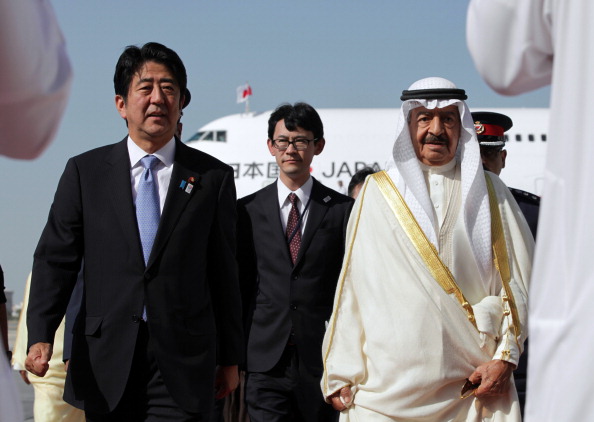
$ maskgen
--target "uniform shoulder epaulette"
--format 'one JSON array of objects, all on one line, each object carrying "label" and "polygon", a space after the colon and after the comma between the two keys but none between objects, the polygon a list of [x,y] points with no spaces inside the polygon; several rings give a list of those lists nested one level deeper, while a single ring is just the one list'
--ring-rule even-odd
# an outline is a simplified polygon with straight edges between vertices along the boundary
[{"label": "uniform shoulder epaulette", "polygon": [[512,194],[518,203],[519,202],[523,202],[530,203],[536,205],[540,205],[540,197],[534,194],[518,189],[513,188],[509,188]]}]

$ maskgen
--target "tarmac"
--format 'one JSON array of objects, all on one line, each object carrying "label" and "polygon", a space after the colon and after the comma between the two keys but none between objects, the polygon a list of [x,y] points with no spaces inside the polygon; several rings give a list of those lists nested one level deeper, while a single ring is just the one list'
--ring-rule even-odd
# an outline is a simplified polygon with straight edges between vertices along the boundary
[{"label": "tarmac", "polygon": [[[33,411],[34,391],[32,386],[24,383],[18,371],[14,371],[14,381],[19,391],[23,408],[24,418],[24,422],[33,422]],[[18,320],[14,319],[8,321],[9,329],[9,344],[11,348],[14,345]]]}]

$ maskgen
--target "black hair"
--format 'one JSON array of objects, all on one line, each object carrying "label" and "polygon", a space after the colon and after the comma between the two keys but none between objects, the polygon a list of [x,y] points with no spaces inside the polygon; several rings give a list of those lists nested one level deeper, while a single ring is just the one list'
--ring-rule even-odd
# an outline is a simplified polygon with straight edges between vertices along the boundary
[{"label": "black hair", "polygon": [[127,47],[119,58],[115,68],[114,79],[114,84],[115,94],[120,96],[126,100],[131,82],[134,76],[146,62],[155,62],[164,65],[171,73],[180,88],[181,96],[186,92],[187,78],[186,70],[182,61],[176,52],[159,43],[153,42],[149,42],[140,47],[132,45]]},{"label": "black hair", "polygon": [[276,125],[280,120],[284,120],[284,124],[289,131],[295,131],[298,127],[312,132],[315,139],[318,140],[324,137],[323,125],[320,117],[316,110],[310,104],[299,102],[293,105],[286,103],[279,106],[271,115],[268,121],[268,138],[272,140],[273,138]]},{"label": "black hair", "polygon": [[488,159],[493,158],[504,149],[504,145],[498,146],[485,146],[481,145],[480,148],[480,152],[481,156],[483,156]]},{"label": "black hair", "polygon": [[364,182],[367,176],[374,174],[376,172],[373,168],[369,167],[364,167],[356,172],[352,177],[349,183],[347,191],[348,196],[352,197],[353,189],[358,185]]}]

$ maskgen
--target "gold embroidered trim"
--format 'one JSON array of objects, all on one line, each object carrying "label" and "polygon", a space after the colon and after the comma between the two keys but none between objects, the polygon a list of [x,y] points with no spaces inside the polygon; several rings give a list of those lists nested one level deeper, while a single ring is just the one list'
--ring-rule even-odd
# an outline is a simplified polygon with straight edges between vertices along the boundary
[{"label": "gold embroidered trim", "polygon": [[[509,264],[507,248],[503,231],[503,226],[494,188],[493,183],[489,176],[485,173],[487,188],[489,196],[491,219],[491,231],[494,262],[496,268],[501,276],[503,287],[506,294],[502,297],[504,308],[504,315],[507,316],[511,313],[512,322],[511,326],[517,342],[519,344],[518,339],[521,333],[521,328],[520,321],[512,290],[510,285],[511,275]],[[506,303],[508,309],[505,309]]]},{"label": "gold embroidered trim", "polygon": [[[367,186],[370,178],[368,177],[365,182],[359,193],[360,201],[361,205],[356,216],[355,225],[350,239],[348,239],[348,249],[345,256],[342,273],[338,283],[336,295],[336,302],[331,319],[331,325],[327,328],[330,330],[328,346],[323,359],[324,372],[323,377],[324,384],[326,391],[328,391],[327,374],[328,373],[326,364],[331,347],[335,332],[336,318],[335,313],[338,309],[338,305],[342,296],[343,289],[347,271],[350,265],[352,251],[357,232],[364,201],[363,201]],[[353,218],[352,213],[350,218]]]},{"label": "gold embroidered trim", "polygon": [[402,197],[400,193],[390,178],[385,171],[381,171],[372,176],[376,182],[405,232],[426,264],[433,277],[447,294],[453,294],[464,309],[470,322],[478,329],[476,323],[472,306],[467,301],[449,269],[441,260],[435,247],[428,239]]}]

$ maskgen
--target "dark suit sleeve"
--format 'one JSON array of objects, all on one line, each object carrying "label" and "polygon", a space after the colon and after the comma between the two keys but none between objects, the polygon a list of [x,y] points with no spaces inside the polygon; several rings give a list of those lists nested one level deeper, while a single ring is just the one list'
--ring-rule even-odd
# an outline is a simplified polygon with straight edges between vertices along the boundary
[{"label": "dark suit sleeve", "polygon": [[247,339],[248,333],[248,328],[245,322],[251,320],[252,307],[255,299],[257,287],[257,274],[256,257],[254,245],[252,221],[247,210],[244,200],[240,200],[237,205],[238,213],[237,238],[238,242],[237,256],[239,275],[239,280],[242,299],[243,316],[245,335]]},{"label": "dark suit sleeve", "polygon": [[222,365],[235,365],[240,364],[243,357],[243,332],[241,318],[241,304],[236,259],[236,224],[237,220],[236,205],[236,195],[232,169],[228,168],[223,178],[218,196],[217,209],[209,241],[209,262],[208,275],[210,282],[211,293],[217,328],[217,364]]},{"label": "dark suit sleeve", "polygon": [[29,336],[28,347],[38,342],[53,343],[55,332],[62,320],[79,272],[83,251],[82,215],[80,182],[78,169],[74,159],[70,159],[60,180],[49,215],[48,220],[35,251],[27,316],[27,325]]},{"label": "dark suit sleeve", "polygon": [[77,281],[73,291],[66,311],[64,336],[63,353],[63,361],[65,362],[70,359],[72,350],[73,333],[73,329],[76,318],[80,310],[83,297],[83,270],[81,269],[77,278]]}]

